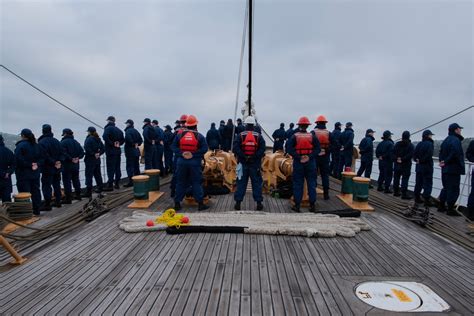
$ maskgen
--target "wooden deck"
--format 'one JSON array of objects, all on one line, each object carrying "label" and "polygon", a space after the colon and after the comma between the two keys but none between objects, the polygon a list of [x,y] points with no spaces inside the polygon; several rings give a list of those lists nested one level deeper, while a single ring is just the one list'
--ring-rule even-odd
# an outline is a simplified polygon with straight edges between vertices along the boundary
[{"label": "wooden deck", "polygon": [[[29,261],[22,266],[11,268],[3,267],[0,273],[0,315],[21,314],[61,314],[196,315],[273,315],[342,315],[381,314],[381,310],[374,309],[357,299],[353,293],[355,284],[368,280],[413,280],[422,282],[430,287],[452,306],[452,313],[468,315],[473,313],[473,291],[474,285],[472,253],[412,223],[381,211],[362,215],[372,227],[372,231],[359,233],[355,238],[338,238],[323,239],[283,236],[272,236],[233,234],[208,234],[168,235],[162,232],[127,234],[118,229],[117,222],[133,212],[124,206],[90,222],[28,255]],[[265,211],[278,212],[289,212],[289,201],[265,197]],[[231,210],[233,205],[232,195],[213,198],[211,211]],[[344,208],[334,195],[330,201],[319,201],[319,208],[330,209]],[[167,194],[152,207],[161,210],[172,204]],[[248,209],[255,208],[248,193],[242,207]]]}]

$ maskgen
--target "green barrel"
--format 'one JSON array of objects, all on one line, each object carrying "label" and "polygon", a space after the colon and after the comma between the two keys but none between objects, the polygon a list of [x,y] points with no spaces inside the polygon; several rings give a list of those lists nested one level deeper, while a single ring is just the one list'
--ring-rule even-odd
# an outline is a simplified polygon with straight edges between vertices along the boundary
[{"label": "green barrel", "polygon": [[353,179],[356,175],[356,173],[354,172],[342,172],[342,180],[341,193],[346,194],[352,194],[353,192]]},{"label": "green barrel", "polygon": [[135,201],[136,200],[148,200],[149,196],[149,176],[145,175],[140,175],[132,177],[133,182],[134,196]]},{"label": "green barrel", "polygon": [[14,202],[24,202],[31,203],[31,194],[27,192],[21,192],[15,195],[14,196]]},{"label": "green barrel", "polygon": [[160,170],[158,169],[149,169],[144,171],[145,175],[149,176],[150,179],[148,183],[149,187],[149,191],[159,191],[160,187],[160,180],[159,178],[160,174]]},{"label": "green barrel", "polygon": [[359,202],[366,202],[368,201],[369,193],[369,187],[370,179],[362,177],[354,177],[353,180],[353,200]]}]

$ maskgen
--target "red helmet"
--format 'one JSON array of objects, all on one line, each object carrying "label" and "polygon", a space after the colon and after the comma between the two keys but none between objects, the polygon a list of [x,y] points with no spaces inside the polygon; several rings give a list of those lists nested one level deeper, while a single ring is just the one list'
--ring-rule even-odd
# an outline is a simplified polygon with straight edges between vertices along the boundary
[{"label": "red helmet", "polygon": [[320,122],[325,123],[329,122],[328,121],[324,115],[319,115],[321,116],[318,116],[315,122],[316,123]]},{"label": "red helmet", "polygon": [[197,126],[198,122],[197,118],[193,115],[191,115],[187,116],[187,117],[185,125],[186,127]]},{"label": "red helmet", "polygon": [[181,114],[179,121],[183,122],[187,122],[186,121],[188,117],[188,115],[184,114],[182,116]]},{"label": "red helmet", "polygon": [[304,116],[302,118],[301,116],[297,124],[300,125],[311,125],[311,123],[308,117]]}]

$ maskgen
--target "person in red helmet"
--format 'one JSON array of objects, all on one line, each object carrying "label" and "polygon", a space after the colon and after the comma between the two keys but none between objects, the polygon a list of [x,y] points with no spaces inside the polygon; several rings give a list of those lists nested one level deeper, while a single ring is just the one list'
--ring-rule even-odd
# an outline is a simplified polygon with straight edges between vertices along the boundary
[{"label": "person in red helmet", "polygon": [[178,134],[173,143],[172,148],[177,158],[176,181],[176,193],[174,199],[176,211],[181,209],[181,202],[185,195],[187,189],[191,184],[194,199],[198,202],[198,210],[204,210],[210,208],[203,203],[202,172],[201,164],[208,147],[205,137],[197,131],[197,126],[198,122],[196,116],[188,115],[185,125],[186,129],[182,130],[181,134]]},{"label": "person in red helmet", "polygon": [[324,199],[327,200],[329,199],[329,189],[330,157],[330,148],[332,136],[328,129],[325,127],[328,121],[324,115],[320,115],[315,121],[316,125],[315,129],[313,131],[316,136],[317,137],[321,147],[321,151],[316,158],[316,165],[321,177],[324,195]]},{"label": "person in red helmet", "polygon": [[303,116],[298,121],[298,130],[293,134],[288,143],[288,152],[293,158],[293,195],[295,204],[292,209],[296,212],[300,212],[300,206],[303,195],[304,181],[306,178],[310,205],[309,211],[315,212],[316,192],[316,158],[320,151],[320,145],[318,139],[314,133],[309,133],[307,130],[311,123],[307,117]]}]

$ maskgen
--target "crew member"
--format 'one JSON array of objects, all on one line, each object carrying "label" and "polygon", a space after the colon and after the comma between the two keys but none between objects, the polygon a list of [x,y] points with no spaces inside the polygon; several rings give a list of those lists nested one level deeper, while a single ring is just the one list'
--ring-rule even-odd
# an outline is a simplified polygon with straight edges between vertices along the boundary
[{"label": "crew member", "polygon": [[238,161],[238,167],[237,185],[237,189],[234,195],[235,205],[235,210],[241,210],[241,203],[245,195],[249,178],[251,179],[253,199],[257,204],[256,210],[263,210],[263,200],[262,191],[263,181],[261,173],[261,160],[265,154],[265,141],[260,133],[255,131],[256,122],[254,116],[248,116],[244,122],[246,130],[238,135],[235,140],[233,149]]},{"label": "crew member", "polygon": [[295,131],[294,127],[294,123],[292,121],[289,125],[289,128],[286,130],[285,135],[286,142],[285,143],[285,152],[288,152],[288,144],[289,140],[294,133]]},{"label": "crew member", "polygon": [[143,142],[142,136],[140,134],[134,127],[134,120],[129,119],[124,123],[126,124],[125,133],[125,147],[124,145],[126,160],[126,169],[128,178],[128,182],[124,187],[132,187],[133,185],[132,177],[140,174],[140,167],[139,163],[140,155],[140,151],[139,147]]},{"label": "crew member", "polygon": [[[394,189],[394,196],[399,196],[401,195],[402,199],[408,200],[412,198],[412,197],[408,195],[408,184],[411,173],[412,160],[414,151],[414,146],[411,142],[410,137],[410,132],[405,130],[402,134],[402,140],[397,142],[394,147],[394,181],[393,185]],[[401,179],[401,194],[400,192],[400,177]]]},{"label": "crew member", "polygon": [[[170,185],[171,197],[175,197],[176,186],[177,180],[177,173],[176,175],[177,165],[178,155],[174,154],[173,161],[173,174],[172,179]],[[173,142],[174,144],[174,140],[185,130],[186,130],[186,126],[185,126],[188,116],[184,114],[180,116],[179,120],[177,120],[178,124],[175,128]],[[174,153],[174,148],[173,151]]]},{"label": "crew member", "polygon": [[164,174],[163,156],[164,150],[164,140],[163,142],[164,137],[164,133],[160,126],[159,127],[159,123],[156,119],[152,121],[152,126],[154,127],[156,134],[156,141],[155,143],[157,155],[157,162],[156,169],[160,169],[160,175],[163,176]]},{"label": "crew member", "polygon": [[394,143],[391,137],[392,133],[388,130],[383,132],[382,142],[377,145],[376,152],[376,156],[379,161],[378,162],[379,169],[378,186],[377,191],[383,191],[386,193],[393,193],[390,188],[393,176],[393,155]]},{"label": "crew member", "polygon": [[158,163],[157,160],[157,149],[155,145],[157,137],[156,132],[154,128],[151,124],[151,120],[149,118],[145,118],[143,122],[144,123],[143,128],[144,152],[145,170],[157,168],[156,167]]},{"label": "crew member", "polygon": [[[434,143],[432,137],[434,134],[429,130],[424,130],[422,136],[422,141],[418,143],[414,150],[413,159],[416,165],[415,169],[416,173],[416,179],[414,191],[415,199],[415,203],[422,203],[424,202],[425,206],[431,206],[430,201],[433,183],[433,174],[434,166],[433,161]],[[423,197],[424,201],[421,198],[421,192],[423,189]]]},{"label": "crew member", "polygon": [[331,145],[330,149],[331,153],[330,172],[331,173],[333,177],[341,179],[341,172],[339,169],[340,164],[341,148],[341,144],[340,140],[341,134],[341,123],[336,121],[334,130],[331,133],[332,138],[331,141]]},{"label": "crew member", "polygon": [[[471,165],[471,191],[469,195],[467,207],[468,207],[468,212],[467,216],[470,220],[474,220],[474,169]],[[468,147],[466,151],[466,156],[467,160],[473,163],[474,163],[474,140],[471,140]]]},{"label": "crew member", "polygon": [[121,147],[124,143],[124,135],[122,130],[115,126],[115,119],[113,116],[109,116],[107,120],[107,124],[104,129],[103,138],[105,145],[106,162],[108,181],[107,188],[103,191],[112,191],[115,187],[115,189],[119,189],[119,183],[121,179]]},{"label": "crew member", "polygon": [[457,216],[459,215],[455,209],[455,204],[459,196],[460,190],[460,176],[465,174],[465,169],[464,154],[461,143],[464,138],[461,134],[462,128],[458,123],[452,123],[448,127],[449,134],[442,143],[439,154],[440,165],[442,172],[442,183],[443,187],[439,197],[440,202],[438,210],[442,212],[446,210],[446,203],[447,205],[447,215],[453,216]]},{"label": "crew member", "polygon": [[326,125],[328,121],[324,115],[320,115],[315,121],[316,125],[315,129],[313,131],[318,139],[320,146],[320,151],[316,158],[316,169],[318,170],[321,177],[324,195],[324,200],[329,200],[329,181],[330,163],[329,158],[330,160],[331,133],[327,130]]},{"label": "crew member", "polygon": [[96,189],[97,193],[101,193],[103,188],[103,180],[100,168],[101,166],[101,161],[100,157],[104,154],[105,150],[104,145],[97,132],[95,127],[91,126],[87,129],[88,134],[84,143],[85,159],[84,157],[85,169],[85,176],[86,192],[83,196],[88,198],[92,197],[93,178],[95,179],[97,188]]},{"label": "crew member", "polygon": [[361,161],[360,167],[357,173],[358,178],[364,174],[364,178],[365,177],[370,179],[373,163],[373,141],[375,140],[374,135],[375,131],[369,128],[366,132],[364,139],[360,142],[359,146],[359,150],[361,157],[360,159]]},{"label": "crew member", "polygon": [[245,131],[245,127],[244,126],[241,118],[237,118],[236,123],[237,121],[237,124],[235,128],[235,136],[238,136],[241,132]]},{"label": "crew member", "polygon": [[293,134],[288,143],[288,152],[293,158],[293,191],[294,205],[292,209],[296,212],[300,212],[300,207],[304,189],[304,180],[306,180],[310,205],[309,210],[311,212],[315,212],[316,192],[316,184],[317,180],[316,171],[316,157],[321,151],[318,139],[313,133],[308,133],[307,129],[311,124],[308,118],[304,116],[298,120],[298,130]]},{"label": "crew member", "polygon": [[210,150],[215,150],[219,149],[219,145],[221,141],[220,139],[220,135],[217,129],[216,128],[215,123],[211,123],[211,127],[208,131],[206,135],[206,140]]},{"label": "crew member", "polygon": [[172,129],[170,125],[166,125],[165,127],[163,140],[164,144],[164,161],[165,175],[167,175],[173,172],[172,164],[173,162],[173,152],[171,148],[171,147],[173,140],[173,134]]},{"label": "crew member", "polygon": [[63,130],[61,144],[65,157],[64,161],[63,176],[63,182],[64,186],[65,196],[64,204],[71,204],[72,200],[72,186],[74,187],[75,193],[74,199],[81,200],[81,186],[79,178],[79,174],[80,166],[79,162],[84,156],[84,151],[82,147],[74,138],[72,129],[67,128]]},{"label": "crew member", "polygon": [[4,202],[11,202],[12,186],[12,181],[11,177],[15,170],[15,157],[13,153],[10,149],[5,146],[3,135],[0,134],[0,199]]},{"label": "crew member", "polygon": [[204,195],[202,185],[202,162],[204,155],[207,151],[208,147],[204,136],[197,131],[198,119],[193,115],[188,115],[185,125],[186,129],[182,130],[182,132],[178,134],[173,143],[173,150],[177,158],[177,162],[176,177],[177,181],[176,186],[176,193],[174,199],[176,211],[181,209],[181,202],[185,196],[187,188],[191,185],[194,199],[198,202],[198,210],[207,210],[209,207],[203,203]]},{"label": "crew member", "polygon": [[341,147],[340,151],[341,153],[339,167],[339,173],[347,168],[352,168],[352,162],[354,143],[353,144],[354,136],[354,132],[352,128],[353,124],[347,121],[345,129],[341,134],[340,139]]},{"label": "crew member", "polygon": [[280,123],[280,127],[273,132],[272,137],[274,141],[273,146],[273,152],[279,151],[279,150],[283,151],[283,148],[285,140],[285,136],[286,132],[284,128],[284,123]]}]

